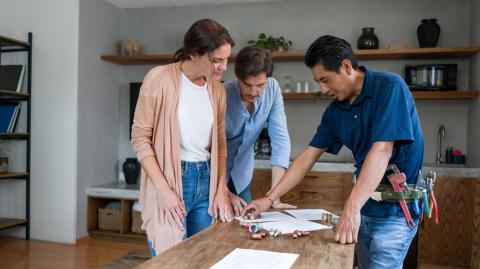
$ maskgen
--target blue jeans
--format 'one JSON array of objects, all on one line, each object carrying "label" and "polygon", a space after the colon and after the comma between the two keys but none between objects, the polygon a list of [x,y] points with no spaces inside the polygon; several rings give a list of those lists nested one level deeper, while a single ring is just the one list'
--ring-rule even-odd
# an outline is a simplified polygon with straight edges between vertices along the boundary
[{"label": "blue jeans", "polygon": [[416,233],[418,228],[418,219],[413,221],[416,223],[414,228],[408,227],[405,218],[395,217],[387,217],[383,218],[373,217],[369,217],[362,215],[358,236],[358,241],[355,247],[356,256],[359,269],[401,269],[403,265],[403,261],[408,251],[410,244]]},{"label": "blue jeans", "polygon": [[248,204],[249,203],[252,201],[252,198],[250,190],[250,185],[245,188],[241,193],[237,193],[237,192],[233,183],[233,181],[231,177],[227,185],[229,190],[233,193],[245,200]]},{"label": "blue jeans", "polygon": [[184,219],[184,226],[186,231],[184,240],[185,239],[199,232],[209,226],[212,221],[212,217],[208,214],[210,179],[210,161],[193,162],[181,161],[183,191],[183,196],[186,212],[186,216]]},{"label": "blue jeans", "polygon": [[151,254],[152,257],[155,257],[156,256],[156,252],[154,248],[153,249],[153,245],[151,241],[152,240],[149,240],[147,239]]},{"label": "blue jeans", "polygon": [[[182,182],[184,206],[187,214],[183,221],[183,224],[186,232],[184,239],[185,239],[199,232],[209,226],[212,221],[212,217],[208,214],[209,198],[210,176],[210,160],[206,161],[196,162],[181,161]],[[148,240],[152,257],[156,254],[154,249],[152,248],[152,244],[150,240]]]}]

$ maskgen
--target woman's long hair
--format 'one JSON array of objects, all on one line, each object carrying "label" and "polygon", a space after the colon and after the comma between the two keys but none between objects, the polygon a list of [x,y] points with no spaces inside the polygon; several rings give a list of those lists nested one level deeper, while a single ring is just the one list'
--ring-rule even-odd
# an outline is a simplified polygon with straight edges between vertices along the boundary
[{"label": "woman's long hair", "polygon": [[211,19],[201,19],[203,20],[196,21],[189,29],[185,35],[183,47],[174,54],[173,62],[177,62],[187,60],[191,54],[195,52],[201,55],[203,55],[208,52],[212,52],[214,50],[227,43],[233,47],[235,43],[226,29],[226,28],[217,22]]}]

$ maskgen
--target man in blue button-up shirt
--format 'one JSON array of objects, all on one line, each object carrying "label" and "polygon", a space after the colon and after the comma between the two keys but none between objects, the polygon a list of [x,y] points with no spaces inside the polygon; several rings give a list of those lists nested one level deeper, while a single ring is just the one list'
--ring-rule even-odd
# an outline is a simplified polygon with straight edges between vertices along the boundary
[{"label": "man in blue button-up shirt", "polygon": [[331,36],[321,36],[308,49],[305,58],[305,64],[311,69],[314,79],[319,85],[321,92],[330,97],[334,98],[323,115],[319,126],[308,147],[295,158],[285,175],[271,192],[265,197],[254,201],[245,207],[242,213],[255,208],[254,217],[268,209],[276,198],[281,196],[300,182],[318,159],[325,152],[337,154],[343,145],[351,150],[355,158],[357,181],[345,204],[340,218],[336,226],[335,239],[343,244],[357,242],[355,249],[359,268],[401,268],[410,244],[417,231],[419,217],[409,205],[414,227],[409,226],[398,201],[376,201],[369,199],[379,184],[390,185],[385,176],[387,164],[395,164],[406,176],[406,181],[410,184],[415,184],[422,167],[423,159],[423,138],[417,110],[410,90],[401,77],[393,73],[372,71],[358,64],[349,43],[342,39]]},{"label": "man in blue button-up shirt", "polygon": [[[272,187],[283,176],[289,163],[290,149],[290,141],[287,127],[281,90],[277,81],[271,77],[273,69],[273,62],[270,54],[267,50],[257,47],[245,47],[237,55],[235,63],[235,73],[237,80],[225,83],[225,87],[227,95],[227,109],[225,119],[225,124],[227,140],[227,176],[229,180],[230,198],[235,214],[240,215],[242,209],[246,202],[251,202],[251,195],[249,189],[253,174],[254,166],[254,145],[266,123],[271,141],[272,152],[270,161],[272,166]],[[286,208],[294,206],[281,203],[278,198],[273,205],[276,208]]]}]

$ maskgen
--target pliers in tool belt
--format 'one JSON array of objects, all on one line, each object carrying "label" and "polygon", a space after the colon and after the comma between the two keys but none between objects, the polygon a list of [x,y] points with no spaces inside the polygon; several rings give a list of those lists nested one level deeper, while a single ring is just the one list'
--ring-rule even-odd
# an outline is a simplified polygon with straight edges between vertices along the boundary
[{"label": "pliers in tool belt", "polygon": [[437,225],[439,220],[438,211],[438,205],[434,194],[433,187],[435,183],[436,177],[436,173],[432,171],[430,171],[426,179],[427,187],[429,194],[430,198],[429,203],[430,211],[428,215],[430,219],[433,211],[435,222]]}]

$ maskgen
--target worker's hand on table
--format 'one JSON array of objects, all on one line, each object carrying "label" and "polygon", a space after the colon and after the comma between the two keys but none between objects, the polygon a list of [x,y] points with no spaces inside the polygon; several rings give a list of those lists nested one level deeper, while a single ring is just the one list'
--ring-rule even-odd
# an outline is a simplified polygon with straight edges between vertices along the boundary
[{"label": "worker's hand on table", "polygon": [[282,203],[280,199],[276,199],[278,200],[273,201],[273,203],[272,207],[276,209],[290,209],[297,208],[297,206],[286,203]]},{"label": "worker's hand on table", "polygon": [[186,211],[183,203],[177,194],[169,188],[165,190],[161,190],[157,189],[157,202],[159,209],[159,216],[161,225],[166,223],[173,227],[177,227],[182,231],[184,230],[183,221],[186,214]]},{"label": "worker's hand on table", "polygon": [[235,216],[240,216],[242,211],[243,207],[247,205],[247,204],[244,199],[243,199],[240,197],[229,191],[228,190],[228,194],[229,200]]},{"label": "worker's hand on table", "polygon": [[356,243],[361,219],[360,210],[354,209],[347,203],[336,225],[335,238],[336,241],[342,244]]},{"label": "worker's hand on table", "polygon": [[228,189],[226,190],[218,190],[215,196],[213,203],[213,212],[215,220],[219,220],[223,222],[229,222],[233,220],[233,216],[232,209],[229,198],[229,193]]},{"label": "worker's hand on table", "polygon": [[241,215],[246,218],[246,215],[250,213],[254,218],[258,218],[259,217],[261,213],[266,211],[271,207],[272,203],[270,199],[266,197],[254,200],[249,204],[243,208]]}]

